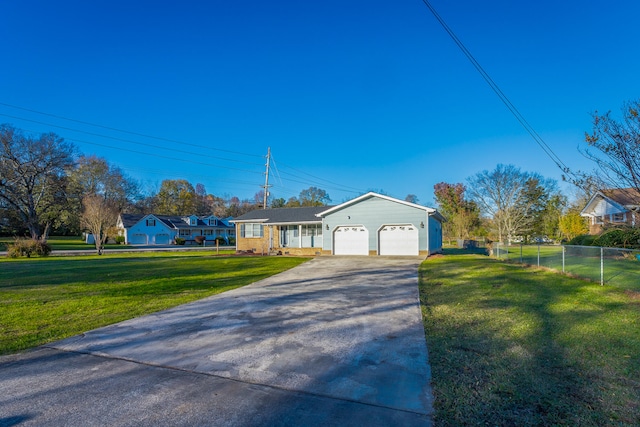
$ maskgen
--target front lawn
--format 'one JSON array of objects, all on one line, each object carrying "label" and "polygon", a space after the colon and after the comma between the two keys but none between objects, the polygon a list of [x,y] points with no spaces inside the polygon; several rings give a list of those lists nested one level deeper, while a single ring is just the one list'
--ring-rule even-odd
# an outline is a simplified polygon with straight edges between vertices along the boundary
[{"label": "front lawn", "polygon": [[420,293],[435,396],[435,426],[485,425],[500,426],[578,425],[583,426],[640,426],[640,293],[633,289],[612,288],[547,271],[505,263],[479,255],[447,255],[428,259],[420,266]]},{"label": "front lawn", "polygon": [[[86,243],[81,236],[50,236],[47,241],[47,242],[54,251],[76,251],[74,250],[80,251],[95,250],[95,245]],[[14,243],[15,238],[11,237],[0,237],[0,250],[6,250],[8,244]],[[121,244],[106,244],[104,249],[124,249],[131,248],[132,246]]]},{"label": "front lawn", "polygon": [[0,354],[7,354],[71,336],[85,331],[189,302],[249,284],[303,263],[307,259],[284,257],[214,257],[211,252],[198,252],[126,254],[95,256],[57,257],[29,259],[0,259]]}]

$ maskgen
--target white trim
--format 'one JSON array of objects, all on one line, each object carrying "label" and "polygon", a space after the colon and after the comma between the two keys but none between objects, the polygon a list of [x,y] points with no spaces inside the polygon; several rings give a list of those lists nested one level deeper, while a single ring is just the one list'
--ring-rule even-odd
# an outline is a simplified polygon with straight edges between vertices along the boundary
[{"label": "white trim", "polygon": [[375,197],[401,204],[430,212],[437,212],[437,210],[432,208],[408,202],[383,195],[374,192],[370,192],[356,198],[333,207],[325,211],[316,214],[317,217],[321,217],[333,212],[344,208],[350,205],[358,203],[363,200],[368,198]]}]

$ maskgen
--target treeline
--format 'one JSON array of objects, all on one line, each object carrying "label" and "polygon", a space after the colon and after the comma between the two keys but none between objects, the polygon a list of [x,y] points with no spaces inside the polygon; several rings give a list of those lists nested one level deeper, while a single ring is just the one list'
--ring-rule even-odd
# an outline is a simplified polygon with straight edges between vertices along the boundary
[{"label": "treeline", "polygon": [[492,171],[485,170],[467,178],[466,183],[439,183],[434,186],[434,193],[439,209],[449,220],[443,226],[444,239],[466,239],[478,237],[484,237],[494,241],[531,243],[569,240],[588,231],[586,219],[580,216],[580,211],[587,199],[586,193],[572,202],[558,190],[557,181],[543,178],[540,174],[522,171],[513,165],[499,165]]},{"label": "treeline", "polygon": [[[117,167],[100,157],[81,155],[75,146],[52,132],[33,137],[10,125],[0,125],[0,234],[7,236],[27,236],[35,240],[45,240],[50,234],[61,235],[77,235],[86,230],[96,230],[96,236],[113,225],[114,213],[150,213],[172,215],[194,214],[203,216],[214,215],[221,218],[238,216],[251,210],[263,207],[264,194],[258,191],[253,199],[241,199],[235,196],[218,196],[208,193],[204,185],[198,182],[195,186],[183,179],[168,179],[163,181],[157,192],[143,194],[140,185]],[[268,203],[274,207],[295,206],[310,206],[327,204],[331,200],[325,191],[313,186],[288,200],[267,197]]]}]

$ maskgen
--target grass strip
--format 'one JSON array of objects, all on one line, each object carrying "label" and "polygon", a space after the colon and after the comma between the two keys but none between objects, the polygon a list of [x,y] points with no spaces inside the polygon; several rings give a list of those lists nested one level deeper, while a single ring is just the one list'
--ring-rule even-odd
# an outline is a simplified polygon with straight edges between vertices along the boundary
[{"label": "grass strip", "polygon": [[608,287],[543,270],[504,263],[479,255],[446,255],[427,259],[420,267],[420,293],[435,396],[435,425],[441,426],[489,425],[494,426],[574,425],[587,426],[640,426],[640,293],[634,290]]},{"label": "grass strip", "polygon": [[165,309],[249,284],[301,264],[307,259],[288,257],[215,257],[206,252],[182,253],[119,254],[96,256],[55,257],[28,259],[0,259],[0,354],[8,354],[61,339],[99,327]]}]

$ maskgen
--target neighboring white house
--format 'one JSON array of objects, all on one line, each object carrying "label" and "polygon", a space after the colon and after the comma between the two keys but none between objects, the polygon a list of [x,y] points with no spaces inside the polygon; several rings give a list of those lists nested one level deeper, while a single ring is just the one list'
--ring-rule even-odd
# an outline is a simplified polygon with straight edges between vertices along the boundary
[{"label": "neighboring white house", "polygon": [[120,230],[120,235],[125,236],[125,244],[136,245],[163,245],[174,244],[176,237],[184,238],[188,245],[194,242],[196,236],[204,236],[207,241],[213,244],[218,237],[228,244],[235,238],[235,228],[229,222],[232,218],[218,218],[214,216],[200,217],[195,215],[185,216],[175,216],[148,214],[120,214],[117,225]]},{"label": "neighboring white house", "polygon": [[368,255],[423,256],[442,252],[442,224],[446,219],[435,209],[371,192],[337,206],[267,209],[252,211],[233,220],[237,227],[237,250],[244,251],[306,255],[332,254],[337,255]]},{"label": "neighboring white house", "polygon": [[605,225],[624,225],[634,227],[640,226],[640,193],[634,189],[629,188],[598,191],[589,201],[581,212],[581,216],[589,218],[589,230],[590,234],[599,234]]}]

